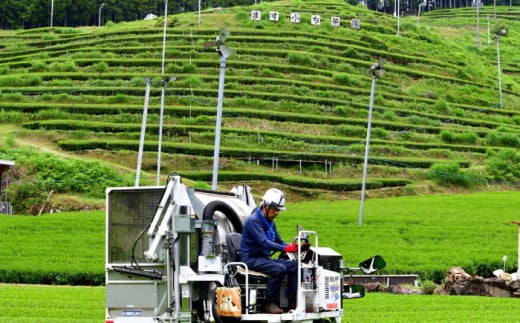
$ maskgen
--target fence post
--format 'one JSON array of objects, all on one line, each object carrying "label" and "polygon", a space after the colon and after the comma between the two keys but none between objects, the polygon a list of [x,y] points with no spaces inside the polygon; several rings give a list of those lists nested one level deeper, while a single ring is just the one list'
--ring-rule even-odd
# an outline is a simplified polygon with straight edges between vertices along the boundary
[{"label": "fence post", "polygon": [[325,159],[325,173],[328,177],[328,161],[329,160]]}]

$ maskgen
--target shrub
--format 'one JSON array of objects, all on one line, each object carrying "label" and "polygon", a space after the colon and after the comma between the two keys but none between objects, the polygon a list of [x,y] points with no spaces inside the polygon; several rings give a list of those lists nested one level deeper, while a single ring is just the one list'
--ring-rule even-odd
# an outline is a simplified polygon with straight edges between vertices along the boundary
[{"label": "shrub", "polygon": [[0,150],[0,159],[12,159],[18,161],[15,168],[17,172],[16,180],[10,187],[8,195],[17,213],[37,214],[52,190],[56,193],[81,193],[91,197],[104,198],[105,187],[127,185],[131,185],[131,180],[127,178],[122,178],[109,168],[96,161],[80,160],[70,160],[56,157],[49,154],[36,154],[30,151],[11,149]]},{"label": "shrub", "polygon": [[165,67],[165,72],[168,73],[176,73],[180,71],[180,70],[175,63],[167,63]]},{"label": "shrub", "polygon": [[202,79],[200,77],[196,76],[190,76],[190,77],[179,79],[181,80],[176,81],[175,85],[178,86],[184,86],[196,88],[201,87],[204,83]]},{"label": "shrub", "polygon": [[185,73],[193,73],[197,72],[197,66],[195,64],[191,63],[184,63],[182,67],[182,72]]},{"label": "shrub", "polygon": [[94,68],[97,72],[101,73],[106,71],[108,67],[108,64],[106,62],[102,61],[101,62],[94,64]]},{"label": "shrub", "polygon": [[350,49],[345,50],[343,54],[343,56],[347,57],[348,58],[359,58],[358,51],[352,48],[348,48]]},{"label": "shrub", "polygon": [[14,147],[14,146],[16,142],[14,137],[12,136],[8,136],[5,141],[7,146],[10,147]]},{"label": "shrub", "polygon": [[427,155],[434,158],[441,158],[446,159],[451,158],[452,152],[450,149],[428,149],[427,151]]},{"label": "shrub", "polygon": [[42,119],[69,119],[71,115],[70,113],[56,108],[57,109],[49,109],[41,110],[39,111],[35,114],[37,119],[41,120]]},{"label": "shrub", "polygon": [[439,285],[432,281],[428,280],[421,282],[421,288],[424,294],[427,295],[433,295],[435,290]]},{"label": "shrub", "polygon": [[128,81],[128,86],[137,87],[145,86],[146,82],[145,78],[139,77],[134,77]]},{"label": "shrub", "polygon": [[[200,53],[198,50],[192,49],[188,52],[189,57],[192,58],[199,58],[201,54]],[[179,57],[181,54],[182,53],[179,53]]]},{"label": "shrub", "polygon": [[455,133],[449,130],[442,130],[441,133],[441,137],[442,141],[449,143],[469,143],[474,144],[478,141],[478,136],[473,132]]},{"label": "shrub", "polygon": [[520,139],[519,139],[517,134],[509,133],[490,132],[486,137],[486,139],[489,145],[496,146],[516,147],[520,147]]},{"label": "shrub", "polygon": [[447,186],[452,185],[464,187],[469,187],[479,185],[485,182],[483,178],[475,171],[469,171],[463,172],[460,168],[459,164],[455,163],[447,163],[443,164],[435,164],[431,166],[427,174],[427,178],[432,180],[438,183],[439,185],[443,185]]},{"label": "shrub", "polygon": [[271,77],[275,77],[277,74],[277,73],[268,68],[263,68],[261,72],[263,76]]},{"label": "shrub", "polygon": [[459,117],[463,117],[465,113],[463,109],[459,108],[457,108],[456,110],[455,108],[454,114]]},{"label": "shrub", "polygon": [[49,70],[56,72],[76,72],[78,68],[74,61],[56,61],[58,62],[54,62],[49,66]]},{"label": "shrub", "polygon": [[5,87],[18,87],[33,86],[37,86],[41,85],[42,81],[41,77],[37,75],[26,75],[28,74],[20,76],[21,75],[8,75],[0,77],[0,86]]},{"label": "shrub", "polygon": [[333,76],[333,78],[334,82],[341,85],[354,86],[355,86],[359,84],[359,80],[351,74],[339,73],[338,73]]},{"label": "shrub", "polygon": [[520,154],[514,149],[507,148],[497,151],[489,150],[487,154],[486,171],[489,176],[494,180],[499,181],[504,181],[512,183],[518,183],[520,176]]},{"label": "shrub", "polygon": [[439,125],[440,123],[440,121],[432,119],[425,117],[415,115],[411,115],[411,116],[406,119],[408,119],[408,123],[418,125]]},{"label": "shrub", "polygon": [[52,79],[49,85],[54,86],[64,86],[62,87],[68,86],[72,86],[73,84],[72,80],[70,79]]},{"label": "shrub", "polygon": [[120,103],[125,103],[129,102],[129,96],[124,94],[117,94],[117,95],[109,97],[108,99],[109,103],[117,103],[122,104]]},{"label": "shrub", "polygon": [[336,133],[339,135],[350,137],[362,137],[366,136],[366,130],[364,127],[360,127],[345,125],[339,125],[334,129],[336,129]]},{"label": "shrub", "polygon": [[378,38],[371,35],[365,34],[360,37],[360,40],[366,42],[367,47],[370,48],[374,48],[379,49],[386,50],[388,49],[386,44],[383,40],[379,39]]},{"label": "shrub", "polygon": [[10,70],[10,67],[6,65],[7,66],[0,66],[0,75],[4,75],[9,74]]},{"label": "shrub", "polygon": [[24,101],[24,96],[20,93],[11,93],[7,94],[5,94],[1,97],[5,100],[8,101],[16,102],[20,102]]},{"label": "shrub", "polygon": [[31,63],[31,67],[29,68],[29,72],[41,72],[46,70],[47,65],[44,61],[38,60],[36,60]]},{"label": "shrub", "polygon": [[313,58],[306,54],[303,54],[292,52],[288,54],[287,59],[289,63],[293,64],[297,64],[307,66],[309,67],[314,65],[315,62]]},{"label": "shrub", "polygon": [[388,111],[388,110],[383,113],[383,119],[389,121],[393,121],[397,119],[397,117],[394,111]]},{"label": "shrub", "polygon": [[450,108],[446,100],[442,99],[437,99],[435,102],[434,107],[437,112],[445,114],[449,114],[450,112]]},{"label": "shrub", "polygon": [[379,127],[373,127],[371,133],[374,138],[385,139],[389,138],[388,137],[388,131],[383,128]]}]

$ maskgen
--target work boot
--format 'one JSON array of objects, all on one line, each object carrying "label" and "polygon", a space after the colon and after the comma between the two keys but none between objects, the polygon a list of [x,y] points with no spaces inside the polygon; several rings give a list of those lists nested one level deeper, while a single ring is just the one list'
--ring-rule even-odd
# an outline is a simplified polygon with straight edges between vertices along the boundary
[{"label": "work boot", "polygon": [[288,298],[288,302],[289,306],[288,308],[289,310],[293,310],[296,309],[296,297],[292,295],[289,295]]},{"label": "work boot", "polygon": [[283,311],[278,305],[273,302],[270,302],[266,304],[263,306],[264,312],[274,314],[282,314],[283,312]]}]

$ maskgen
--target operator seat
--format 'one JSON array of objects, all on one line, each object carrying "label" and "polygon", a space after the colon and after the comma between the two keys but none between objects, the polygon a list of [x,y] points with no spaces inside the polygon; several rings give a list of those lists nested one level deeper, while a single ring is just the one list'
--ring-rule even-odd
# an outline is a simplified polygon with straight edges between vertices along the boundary
[{"label": "operator seat", "polygon": [[[228,255],[228,262],[240,262],[239,247],[240,249],[241,233],[231,232],[226,237],[227,249]],[[248,269],[249,280],[249,284],[265,284],[269,276],[265,274]],[[237,280],[240,284],[245,284],[246,269],[242,266],[237,265],[232,268],[233,271]]]}]

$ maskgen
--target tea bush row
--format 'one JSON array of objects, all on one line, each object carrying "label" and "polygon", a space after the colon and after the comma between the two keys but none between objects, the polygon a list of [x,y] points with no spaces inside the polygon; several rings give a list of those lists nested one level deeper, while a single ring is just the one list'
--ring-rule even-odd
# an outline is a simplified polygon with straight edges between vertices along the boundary
[{"label": "tea bush row", "polygon": [[[230,157],[246,159],[268,159],[274,156],[281,156],[285,159],[290,159],[314,161],[322,161],[326,159],[332,161],[348,161],[354,163],[362,163],[363,159],[361,156],[349,156],[342,154],[335,154],[270,150],[252,149],[245,151],[241,148],[221,147],[220,151],[220,155],[224,157]],[[139,147],[139,141],[119,140],[63,140],[57,143],[62,149],[70,151],[78,151],[94,149],[113,150],[132,150],[137,151]],[[175,143],[167,142],[162,145],[162,152],[202,156],[213,156],[214,150],[213,145],[205,145],[190,143]],[[395,165],[401,167],[428,168],[434,163],[443,161],[432,159],[418,158],[373,157],[369,161],[374,164],[378,164]],[[145,141],[143,146],[145,151],[157,151],[157,143],[153,142]],[[467,167],[470,163],[466,161],[458,161],[458,164]]]},{"label": "tea bush row", "polygon": [[[295,187],[317,189],[322,189],[334,191],[352,191],[361,190],[362,184],[360,180],[342,179],[311,178],[300,176],[293,176],[279,175],[270,173],[246,172],[219,171],[219,181],[229,182],[250,181],[261,180],[259,181],[274,182]],[[391,187],[404,186],[410,182],[402,179],[392,179],[388,178],[382,179],[376,179],[372,178],[366,181],[367,189],[376,189],[384,187]],[[209,182],[212,178],[212,173],[207,171],[180,171],[179,173],[187,178],[198,181],[204,181]]]},{"label": "tea bush row", "polygon": [[[296,133],[289,133],[277,131],[263,131],[251,129],[241,129],[222,127],[222,133],[233,133],[254,136],[284,138],[322,145],[350,145],[364,141],[364,136],[366,132],[363,128],[356,128],[352,126],[339,126],[336,128],[339,136],[328,136],[308,135]],[[139,132],[141,128],[140,124],[102,122],[74,120],[74,123],[69,120],[43,120],[23,123],[23,127],[29,129],[70,130],[85,130],[95,132],[105,132],[114,133],[123,132],[127,133],[132,132]],[[455,151],[460,151],[480,153],[485,153],[487,148],[482,146],[457,145],[428,142],[424,143],[407,141],[385,140],[371,139],[372,145],[394,145],[423,150],[430,149],[447,149]],[[175,125],[169,124],[162,127],[166,131],[172,135],[187,135],[192,132],[214,132],[214,126],[188,125]],[[158,133],[158,125],[157,124],[147,125],[146,132],[153,135]],[[373,128],[373,135],[375,139],[377,136],[377,128]],[[444,130],[442,134],[450,131]]]}]

